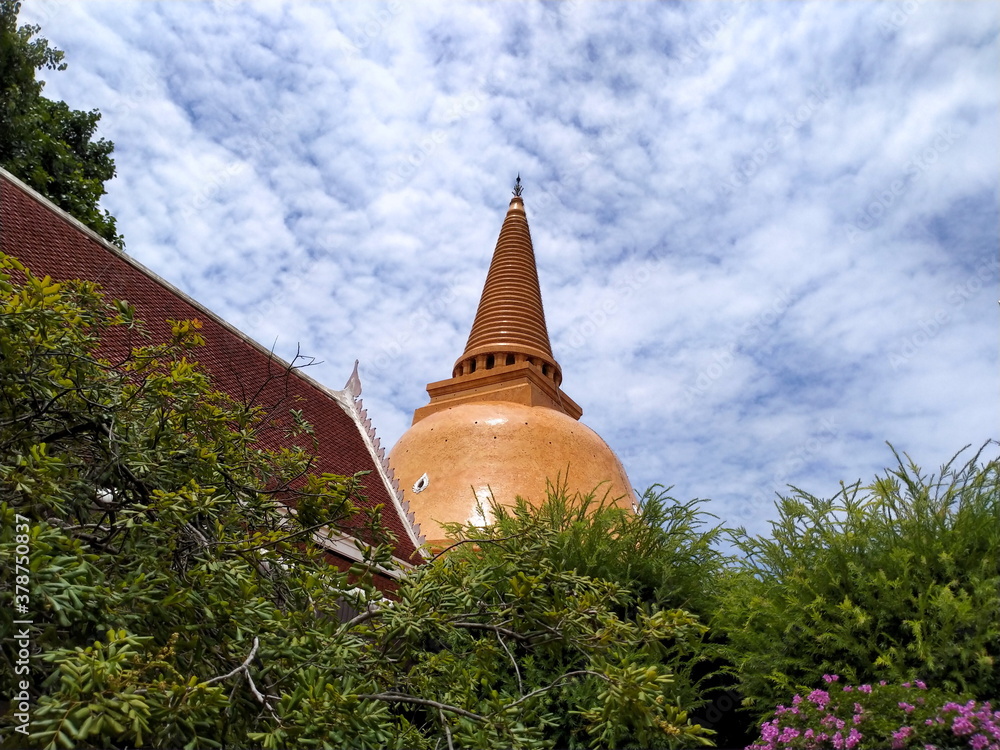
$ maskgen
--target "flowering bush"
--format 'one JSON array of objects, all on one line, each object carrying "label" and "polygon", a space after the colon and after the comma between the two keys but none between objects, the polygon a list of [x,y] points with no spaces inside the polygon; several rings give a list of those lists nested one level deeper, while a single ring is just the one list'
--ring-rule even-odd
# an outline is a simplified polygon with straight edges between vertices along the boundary
[{"label": "flowering bush", "polygon": [[790,706],[778,705],[771,719],[763,724],[760,739],[747,750],[779,750],[785,748],[800,748],[804,750],[873,750],[877,748],[937,750],[968,748],[975,750],[1000,750],[1000,710],[993,711],[989,702],[980,703],[971,700],[963,704],[952,700],[955,696],[928,687],[922,682],[905,683],[901,686],[885,684],[852,686],[840,683],[838,675],[824,675],[825,688],[813,690],[806,695],[795,694]]}]

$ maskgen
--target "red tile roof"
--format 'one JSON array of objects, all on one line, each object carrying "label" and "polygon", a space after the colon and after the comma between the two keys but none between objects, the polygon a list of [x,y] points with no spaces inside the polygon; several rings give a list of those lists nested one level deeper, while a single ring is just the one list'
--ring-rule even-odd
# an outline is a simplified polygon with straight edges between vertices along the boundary
[{"label": "red tile roof", "polygon": [[[383,524],[395,535],[395,557],[412,563],[419,559],[416,547],[422,540],[404,503],[359,398],[360,384],[355,374],[344,391],[331,391],[296,369],[287,377],[282,377],[289,365],[108,243],[4,171],[0,169],[0,250],[21,260],[34,273],[58,280],[85,279],[98,282],[109,297],[129,301],[156,341],[168,338],[171,330],[166,320],[200,319],[206,345],[196,350],[196,357],[211,374],[216,387],[239,400],[252,400],[285,414],[291,409],[300,409],[313,428],[318,444],[315,472],[352,475],[360,471],[372,472],[362,480],[366,506],[382,505]],[[288,443],[279,423],[262,430],[258,440],[263,447],[275,448]],[[105,342],[104,349],[124,355],[133,343],[126,338]]]}]

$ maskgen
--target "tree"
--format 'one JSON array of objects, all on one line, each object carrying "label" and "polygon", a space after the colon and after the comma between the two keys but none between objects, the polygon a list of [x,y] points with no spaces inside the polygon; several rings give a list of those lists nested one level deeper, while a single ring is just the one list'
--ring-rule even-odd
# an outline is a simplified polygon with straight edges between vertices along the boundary
[{"label": "tree", "polygon": [[[626,618],[632,593],[620,584],[561,569],[547,560],[551,531],[541,528],[506,541],[502,556],[448,555],[409,574],[393,603],[382,598],[370,580],[374,565],[391,566],[390,549],[376,510],[368,517],[366,561],[346,574],[329,565],[312,535],[317,525],[333,527],[356,513],[365,478],[309,474],[308,427],[290,413],[283,425],[305,447],[268,451],[254,445],[254,431],[276,413],[218,392],[194,360],[201,340],[197,321],[174,321],[169,341],[151,342],[126,302],[105,301],[94,284],[36,278],[12,257],[0,256],[0,613],[0,692],[14,698],[0,722],[4,747],[284,747],[316,744],[334,747],[550,747],[566,722],[578,744],[688,747],[706,734],[689,720],[682,696],[683,659],[704,629],[682,610],[650,610]],[[100,358],[100,341],[126,335],[141,343],[120,363]],[[353,603],[359,615],[344,623],[335,616],[344,600]],[[13,628],[15,606],[33,623]],[[290,514],[282,500],[294,500],[300,512]],[[558,711],[572,697],[569,718]]]},{"label": "tree", "polygon": [[[611,605],[619,617],[634,620],[658,611],[684,610],[696,617],[701,632],[682,643],[663,643],[663,657],[675,676],[671,689],[678,702],[690,708],[692,721],[713,730],[714,740],[723,746],[747,745],[752,738],[747,720],[732,709],[741,703],[726,652],[724,632],[708,627],[718,608],[719,582],[737,563],[719,550],[719,542],[726,529],[711,523],[715,517],[703,510],[703,500],[680,503],[669,495],[669,489],[656,485],[644,492],[636,514],[605,503],[598,487],[591,495],[569,497],[557,478],[544,503],[535,506],[519,500],[513,508],[494,503],[492,510],[493,523],[486,529],[455,524],[450,532],[458,538],[482,536],[492,540],[518,539],[545,530],[544,540],[537,541],[541,556],[556,569],[611,582],[628,592],[629,596]],[[509,542],[494,541],[487,545],[466,544],[448,554],[453,557],[468,556],[470,564],[502,557]],[[572,746],[578,726],[567,720],[554,730],[557,748]],[[567,697],[564,708],[569,709],[578,697]]]},{"label": "tree", "polygon": [[66,69],[63,52],[51,47],[45,38],[34,38],[41,29],[36,25],[18,25],[19,2],[0,0],[0,165],[18,177],[106,239],[124,248],[124,242],[117,231],[115,219],[108,211],[100,209],[99,202],[105,191],[104,184],[115,176],[115,166],[111,154],[115,144],[105,139],[93,140],[101,117],[98,111],[73,110],[64,102],[51,100],[41,95],[45,83],[36,79],[36,71],[44,70],[60,71]]},{"label": "tree", "polygon": [[787,705],[798,688],[820,686],[824,674],[837,674],[850,684],[886,682],[893,686],[920,680],[929,686],[979,699],[995,699],[1000,690],[1000,463],[996,459],[980,463],[981,451],[961,465],[956,455],[935,477],[894,452],[898,464],[868,486],[846,485],[833,498],[819,498],[800,490],[778,501],[779,516],[769,537],[752,537],[740,532],[735,541],[745,558],[740,572],[733,577],[714,625],[727,632],[737,675],[750,708],[761,717],[779,704]]}]

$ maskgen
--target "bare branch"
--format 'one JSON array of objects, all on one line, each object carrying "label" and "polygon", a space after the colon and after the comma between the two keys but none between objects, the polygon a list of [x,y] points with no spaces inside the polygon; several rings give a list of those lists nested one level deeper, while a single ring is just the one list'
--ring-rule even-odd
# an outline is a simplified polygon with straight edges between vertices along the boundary
[{"label": "bare branch", "polygon": [[[332,520],[327,520],[271,541],[253,547],[247,548],[234,549],[234,551],[242,553],[260,550],[317,530],[331,525],[335,522]],[[214,545],[221,545],[234,546],[235,542],[223,540],[210,543]]]},{"label": "bare branch", "polygon": [[393,693],[382,693],[378,694],[358,694],[354,697],[364,700],[378,700],[386,702],[395,702],[406,703],[429,706],[480,722],[486,722],[486,718],[482,716],[458,707],[427,699],[419,698],[403,694]]},{"label": "bare branch", "polygon": [[249,666],[259,650],[259,638],[255,636],[253,642],[252,648],[249,654],[241,664],[226,674],[212,678],[199,684],[203,686],[212,684],[229,678],[237,674],[242,672],[254,697],[267,709],[276,722],[278,718],[267,699],[277,699],[279,696],[266,696],[260,693],[255,684],[249,671]]},{"label": "bare branch", "polygon": [[449,623],[455,627],[473,630],[489,630],[499,634],[506,635],[520,641],[530,641],[543,633],[522,634],[504,627],[490,624],[482,623],[460,621]]},{"label": "bare branch", "polygon": [[499,630],[495,631],[500,644],[510,659],[514,668],[518,684],[519,692],[522,696],[524,695],[522,679],[519,668],[516,661],[504,642]]},{"label": "bare branch", "polygon": [[345,631],[355,626],[363,623],[381,613],[384,610],[377,608],[371,608],[366,611],[361,613],[345,623],[343,623],[342,630]]},{"label": "bare branch", "polygon": [[247,670],[250,663],[255,656],[259,648],[259,638],[255,636],[253,642],[252,648],[249,654],[242,664],[238,666],[228,673],[223,675],[212,678],[201,684],[207,685],[227,679],[242,671]]},{"label": "bare branch", "polygon": [[431,558],[430,563],[436,560],[447,552],[459,546],[470,543],[479,544],[498,544],[501,542],[512,540],[522,536],[528,532],[522,532],[522,533],[496,539],[489,539],[485,538],[477,539],[465,539],[454,543],[445,548]]},{"label": "bare branch", "polygon": [[451,732],[446,720],[443,710],[439,708],[439,715],[441,722],[442,726],[444,729],[446,737],[449,750],[454,750]]},{"label": "bare branch", "polygon": [[534,690],[516,701],[506,705],[501,710],[505,711],[516,706],[525,701],[537,695],[548,691],[563,684],[568,678],[580,675],[591,675],[602,679],[611,683],[611,679],[600,673],[590,670],[577,670],[566,673],[548,686]]}]

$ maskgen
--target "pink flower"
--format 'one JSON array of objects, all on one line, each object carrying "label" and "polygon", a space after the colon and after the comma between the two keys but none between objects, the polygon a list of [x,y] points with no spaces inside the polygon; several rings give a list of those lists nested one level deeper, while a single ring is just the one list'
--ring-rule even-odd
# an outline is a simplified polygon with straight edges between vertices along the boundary
[{"label": "pink flower", "polygon": [[779,735],[779,731],[777,725],[777,720],[765,723],[762,727],[761,732],[761,739],[768,743]]},{"label": "pink flower", "polygon": [[895,750],[899,750],[905,746],[905,741],[911,734],[913,730],[908,726],[904,726],[892,734],[892,748]]},{"label": "pink flower", "polygon": [[858,690],[863,693],[870,694],[872,691],[872,686],[867,684],[859,686]]},{"label": "pink flower", "polygon": [[806,697],[819,708],[822,709],[826,707],[830,700],[830,696],[826,691],[817,689],[813,691]]},{"label": "pink flower", "polygon": [[[864,736],[856,729],[852,728],[847,738],[846,745],[846,750],[853,750]],[[979,747],[974,750],[981,750]]]},{"label": "pink flower", "polygon": [[898,706],[903,709],[906,713],[910,713],[914,710],[914,706],[906,702],[898,702]]},{"label": "pink flower", "polygon": [[918,688],[922,690],[926,690],[927,688],[926,684],[922,681],[918,680],[914,682],[916,683],[915,684]]},{"label": "pink flower", "polygon": [[975,734],[970,740],[970,746],[975,750],[982,750],[988,746],[989,741],[983,734]]},{"label": "pink flower", "polygon": [[823,680],[828,684],[839,680],[839,676],[834,674],[823,674]]},{"label": "pink flower", "polygon": [[952,725],[952,730],[955,734],[960,736],[963,735],[970,734],[975,731],[975,727],[971,721],[964,716],[957,716]]},{"label": "pink flower", "polygon": [[800,732],[798,729],[791,727],[786,727],[777,741],[780,743],[787,744],[791,744],[793,740],[799,736]]}]

